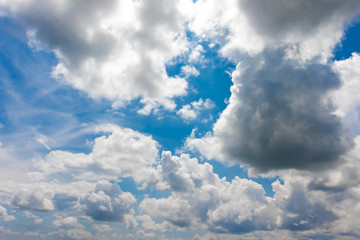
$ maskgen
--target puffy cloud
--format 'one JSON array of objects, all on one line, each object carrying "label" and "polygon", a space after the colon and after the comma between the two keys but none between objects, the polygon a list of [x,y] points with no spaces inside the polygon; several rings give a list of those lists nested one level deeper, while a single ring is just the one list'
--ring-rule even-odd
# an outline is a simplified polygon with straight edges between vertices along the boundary
[{"label": "puffy cloud", "polygon": [[10,202],[13,206],[25,209],[36,210],[40,210],[47,211],[54,210],[55,208],[53,201],[54,195],[55,197],[55,192],[51,189],[47,189],[43,186],[33,187],[35,188],[26,189],[22,188],[17,191],[12,198]]},{"label": "puffy cloud", "polygon": [[45,160],[40,161],[36,161],[35,165],[42,171],[38,173],[44,177],[53,175],[57,173],[70,174],[76,173],[77,178],[88,179],[94,178],[97,179],[103,176],[112,177],[123,176],[121,177],[134,176],[138,172],[156,163],[158,151],[158,143],[151,137],[129,129],[123,128],[113,125],[101,125],[96,128],[96,132],[110,132],[111,134],[107,136],[106,135],[96,138],[90,154],[78,153],[72,153],[58,150],[50,152],[47,156]]},{"label": "puffy cloud", "polygon": [[359,121],[358,114],[358,110],[360,103],[360,95],[358,89],[360,89],[360,70],[359,66],[360,62],[360,55],[356,53],[353,53],[352,56],[348,59],[343,60],[334,62],[333,69],[339,74],[342,84],[342,86],[331,94],[331,96],[338,108],[336,112],[339,116],[344,117],[349,117],[353,125]]},{"label": "puffy cloud", "polygon": [[199,76],[200,73],[198,71],[194,66],[186,65],[181,67],[181,73],[187,78],[191,76],[195,76],[195,77]]},{"label": "puffy cloud", "polygon": [[96,1],[70,1],[57,1],[50,3],[46,1],[1,1],[0,6],[5,14],[16,18],[28,27],[29,44],[38,49],[50,50],[55,54],[59,61],[52,73],[55,78],[62,79],[75,88],[84,91],[94,98],[105,98],[114,102],[113,107],[119,107],[129,101],[140,98],[148,110],[142,113],[150,113],[152,108],[156,108],[162,106],[167,109],[173,109],[175,105],[172,98],[186,94],[187,84],[184,78],[167,76],[165,67],[172,59],[185,53],[189,50],[188,43],[185,33],[185,23],[189,18],[188,7],[194,4],[189,0],[179,0],[170,2],[162,0],[152,1],[120,1],[108,0],[100,2]]},{"label": "puffy cloud", "polygon": [[174,197],[170,197],[166,199],[160,199],[150,198],[144,199],[139,206],[152,216],[157,216],[162,218],[177,226],[182,227],[186,227],[190,226],[192,221],[193,215],[191,211],[190,204],[186,200]]},{"label": "puffy cloud", "polygon": [[6,208],[5,208],[2,206],[0,206],[0,217],[1,217],[6,221],[11,221],[16,219],[15,216],[11,215],[8,215]]},{"label": "puffy cloud", "polygon": [[71,229],[66,232],[67,237],[72,238],[70,239],[75,239],[79,240],[84,239],[92,239],[93,237],[91,233],[83,229]]},{"label": "puffy cloud", "polygon": [[157,223],[154,221],[152,219],[149,215],[141,215],[143,216],[138,216],[137,219],[141,221],[141,225],[144,230],[147,231],[153,231],[168,232],[173,230],[176,229],[176,226],[167,221],[163,221],[162,223]]},{"label": "puffy cloud", "polygon": [[191,108],[191,105],[187,104],[185,105],[184,105],[181,109],[177,111],[177,114],[181,116],[183,118],[188,120],[192,119],[196,119],[197,115],[195,111]]},{"label": "puffy cloud", "polygon": [[335,110],[331,102],[327,101],[327,94],[340,86],[340,80],[330,67],[319,64],[310,64],[300,65],[293,61],[285,59],[282,51],[269,51],[257,57],[252,58],[238,64],[232,75],[232,80],[234,84],[231,88],[231,94],[230,102],[213,128],[213,134],[206,135],[202,140],[189,138],[186,142],[190,148],[198,148],[205,156],[226,161],[238,162],[254,168],[258,171],[266,171],[274,169],[294,168],[299,169],[316,170],[329,167],[339,159],[352,145],[352,139],[350,133],[343,125],[340,118],[333,114]]},{"label": "puffy cloud", "polygon": [[147,233],[142,230],[138,230],[140,231],[137,231],[136,236],[143,239],[147,239],[154,238],[156,235],[153,233]]},{"label": "puffy cloud", "polygon": [[181,109],[177,111],[177,114],[181,116],[184,120],[193,120],[197,118],[197,117],[202,111],[214,108],[216,106],[215,105],[210,99],[206,99],[205,102],[201,97],[198,101],[194,101],[189,104],[184,105]]},{"label": "puffy cloud", "polygon": [[204,56],[203,55],[204,51],[203,47],[199,44],[191,48],[191,51],[188,57],[188,61],[192,63],[202,62],[204,60]]},{"label": "puffy cloud", "polygon": [[218,42],[222,48],[220,53],[229,58],[235,60],[239,59],[239,54],[246,53],[254,55],[259,53],[268,47],[287,47],[288,57],[300,59],[304,61],[317,57],[320,61],[325,62],[332,54],[332,50],[342,37],[344,28],[356,15],[360,13],[360,5],[358,1],[354,0],[349,0],[344,2],[340,2],[336,0],[324,1],[319,0],[308,2],[299,2],[295,0],[286,1],[282,0],[270,1],[230,0],[225,1],[220,5],[214,0],[201,0],[196,2],[195,15],[190,25],[190,29],[195,32],[198,36],[205,38],[209,38]]},{"label": "puffy cloud", "polygon": [[360,183],[360,173],[359,175],[360,167],[360,136],[356,136],[354,139],[354,146],[348,153],[343,156],[343,163],[335,168],[322,172],[322,175],[314,175],[309,185],[310,189],[323,191],[328,192],[336,192],[340,193],[349,189],[353,187],[357,187]]},{"label": "puffy cloud", "polygon": [[[278,229],[299,230],[311,230],[323,226],[329,226],[338,220],[338,214],[329,208],[333,202],[325,193],[312,190],[308,188],[311,177],[301,177],[291,174],[284,178],[284,185],[277,181],[273,183],[274,197],[266,197],[263,187],[251,180],[236,177],[230,182],[214,173],[211,165],[207,163],[201,164],[196,159],[184,154],[179,157],[173,156],[168,152],[163,151],[161,165],[158,169],[164,181],[172,191],[170,196],[166,198],[145,198],[138,207],[148,214],[138,217],[144,229],[155,231],[167,231],[176,227],[180,228],[189,227],[207,228],[214,232],[223,233],[244,233],[262,230],[265,231]],[[162,218],[165,221],[158,223],[154,222],[151,217]],[[341,209],[341,204],[337,207]]]},{"label": "puffy cloud", "polygon": [[157,142],[153,140],[151,136],[148,136],[129,129],[123,129],[115,127],[115,129],[109,137],[101,137],[96,139],[91,156],[99,165],[101,169],[115,171],[119,174],[125,175],[129,172],[133,172],[144,166],[148,166],[155,163],[158,151],[158,146]]},{"label": "puffy cloud", "polygon": [[105,221],[112,221],[123,222],[125,214],[132,214],[133,212],[132,205],[137,202],[132,194],[128,192],[122,192],[120,188],[117,184],[112,184],[105,180],[97,182],[96,187],[94,192],[89,192],[84,198],[80,199],[80,209],[84,209],[85,213],[89,216],[96,220]]},{"label": "puffy cloud", "polygon": [[94,223],[93,228],[97,230],[95,231],[102,232],[100,233],[110,231],[112,229],[109,225],[103,224],[95,224]]},{"label": "puffy cloud", "polygon": [[325,202],[319,200],[325,198],[318,198],[320,195],[315,192],[308,191],[307,187],[308,181],[301,177],[286,177],[283,185],[278,181],[272,184],[275,193],[276,205],[283,211],[283,216],[280,223],[283,228],[294,230],[301,230],[316,229],[316,227],[333,222],[338,219],[338,217],[330,206],[327,206]]},{"label": "puffy cloud", "polygon": [[70,227],[70,228],[74,227],[78,227],[83,225],[79,224],[76,217],[71,217],[71,216],[69,217],[61,218],[53,221],[53,225],[58,228]]}]

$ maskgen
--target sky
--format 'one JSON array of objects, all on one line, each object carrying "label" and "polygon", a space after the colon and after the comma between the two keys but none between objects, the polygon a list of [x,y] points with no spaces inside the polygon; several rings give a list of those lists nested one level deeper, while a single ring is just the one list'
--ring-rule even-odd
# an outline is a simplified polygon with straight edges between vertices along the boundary
[{"label": "sky", "polygon": [[315,0],[311,1],[277,0],[167,0],[0,0],[0,239],[147,239],[175,240],[306,239],[360,239],[360,71],[360,2],[356,0]]}]

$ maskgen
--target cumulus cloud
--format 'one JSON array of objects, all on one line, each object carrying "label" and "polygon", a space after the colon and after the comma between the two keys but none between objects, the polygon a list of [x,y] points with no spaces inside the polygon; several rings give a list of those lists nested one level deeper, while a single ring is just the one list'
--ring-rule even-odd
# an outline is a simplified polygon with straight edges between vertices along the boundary
[{"label": "cumulus cloud", "polygon": [[357,186],[360,184],[360,173],[359,175],[360,167],[360,136],[356,136],[354,139],[354,146],[348,153],[343,156],[343,164],[335,168],[322,172],[322,175],[314,175],[308,187],[313,190],[318,190],[328,192],[336,192],[340,193]]},{"label": "cumulus cloud", "polygon": [[79,224],[76,217],[73,217],[69,216],[71,217],[60,218],[53,221],[53,225],[58,228],[71,227],[69,228],[75,227],[79,227],[83,225]]},{"label": "cumulus cloud", "polygon": [[67,237],[72,238],[70,239],[75,239],[79,240],[84,239],[92,239],[93,237],[93,235],[89,232],[83,229],[71,229],[66,232]]},{"label": "cumulus cloud", "polygon": [[121,1],[107,0],[102,2],[94,1],[57,1],[50,3],[46,1],[2,1],[0,6],[6,15],[15,17],[26,25],[28,29],[29,44],[39,50],[43,49],[52,51],[59,60],[52,73],[55,78],[62,79],[75,88],[83,91],[93,98],[105,98],[114,102],[113,107],[119,107],[132,100],[140,98],[149,110],[141,113],[149,114],[152,108],[156,108],[162,106],[167,109],[173,109],[175,105],[172,98],[186,94],[187,82],[181,77],[168,77],[164,66],[174,58],[189,51],[188,43],[185,33],[185,22],[189,19],[187,7],[193,3],[189,0],[166,1],[162,0],[152,1]]},{"label": "cumulus cloud", "polygon": [[176,226],[167,221],[166,220],[161,223],[157,223],[154,221],[152,219],[150,215],[142,215],[137,217],[138,220],[141,221],[141,225],[144,230],[147,231],[152,231],[169,232],[177,228]]},{"label": "cumulus cloud", "polygon": [[341,117],[347,117],[351,119],[351,123],[353,124],[359,120],[358,115],[358,110],[360,103],[360,95],[358,89],[360,89],[360,70],[359,66],[360,62],[360,55],[354,52],[351,57],[348,59],[337,61],[335,61],[333,67],[334,71],[338,73],[342,82],[342,86],[331,94],[331,96],[337,106],[337,110],[336,113]]},{"label": "cumulus cloud", "polygon": [[211,109],[215,107],[215,105],[210,99],[206,99],[205,102],[201,97],[198,101],[194,101],[189,104],[184,105],[181,109],[177,111],[177,114],[181,116],[184,120],[188,120],[187,121],[196,119],[201,112],[205,110]]},{"label": "cumulus cloud", "polygon": [[11,215],[8,215],[7,210],[7,209],[2,206],[0,206],[0,217],[1,217],[6,221],[11,221],[16,219],[15,216]]},{"label": "cumulus cloud", "polygon": [[200,73],[198,71],[194,66],[186,65],[181,67],[181,73],[187,78],[191,76],[195,76],[195,77],[199,76]]},{"label": "cumulus cloud", "polygon": [[103,224],[94,224],[93,227],[95,230],[102,233],[102,232],[106,232],[111,230],[112,229],[109,225]]},{"label": "cumulus cloud", "polygon": [[[280,51],[268,51],[258,57],[239,63],[232,75],[232,80],[234,84],[231,88],[231,94],[230,102],[213,128],[213,133],[200,140],[188,138],[187,144],[192,148],[197,148],[208,157],[225,161],[229,160],[241,163],[254,168],[259,171],[266,171],[274,169],[290,168],[315,170],[331,166],[343,154],[352,147],[352,140],[350,132],[343,125],[340,118],[333,114],[335,109],[331,103],[326,100],[329,92],[340,87],[340,80],[333,70],[326,65],[316,64],[300,65],[293,61],[285,59]],[[208,147],[210,143],[217,145],[216,147]]]},{"label": "cumulus cloud", "polygon": [[22,188],[17,191],[14,195],[10,201],[10,202],[13,206],[25,209],[45,211],[50,211],[55,209],[54,202],[53,204],[53,199],[55,195],[55,193],[52,189],[48,189],[42,186],[26,189]]},{"label": "cumulus cloud", "polygon": [[59,173],[69,174],[76,173],[77,177],[82,179],[101,178],[101,176],[116,177],[120,176],[124,177],[136,175],[137,172],[156,163],[158,151],[158,143],[150,136],[145,135],[127,128],[121,128],[114,125],[104,125],[97,126],[96,131],[100,133],[111,133],[107,136],[105,135],[95,139],[91,154],[77,153],[72,153],[58,150],[50,152],[47,156],[45,160],[38,161],[34,164],[41,170],[39,173],[42,177],[50,176]]},{"label": "cumulus cloud", "polygon": [[110,221],[123,222],[125,215],[129,214],[133,214],[133,209],[132,207],[136,200],[132,194],[128,192],[122,192],[120,188],[116,183],[112,184],[105,180],[97,182],[96,186],[95,191],[88,193],[84,198],[80,199],[80,208],[84,210],[86,214],[96,220],[103,221]]},{"label": "cumulus cloud", "polygon": [[[180,228],[189,227],[207,228],[214,232],[223,233],[244,233],[261,230],[265,231],[277,229],[302,230],[309,230],[334,223],[338,218],[337,214],[330,210],[331,205],[320,200],[327,199],[324,194],[316,191],[308,191],[309,178],[292,176],[284,177],[284,185],[277,181],[273,183],[274,197],[267,197],[262,186],[254,181],[237,177],[231,181],[220,179],[218,175],[214,173],[211,165],[207,163],[200,164],[196,159],[184,154],[179,157],[173,156],[168,152],[163,152],[161,165],[158,169],[162,179],[172,191],[170,196],[166,198],[145,198],[138,207],[148,214],[138,217],[145,229],[163,231],[176,227]],[[155,223],[150,216],[163,219],[163,222]]]},{"label": "cumulus cloud", "polygon": [[230,59],[238,61],[240,54],[245,53],[252,55],[258,54],[268,47],[287,47],[287,57],[299,59],[303,61],[315,58],[324,63],[332,54],[332,50],[342,37],[344,28],[356,15],[360,13],[360,6],[359,2],[355,0],[351,0],[344,2],[340,2],[336,0],[324,1],[299,2],[295,0],[287,1],[280,0],[272,1],[228,0],[219,5],[216,0],[202,0],[196,2],[195,11],[195,16],[190,24],[190,29],[195,32],[198,36],[205,38],[210,38],[221,45],[221,53]]},{"label": "cumulus cloud", "polygon": [[148,198],[142,201],[140,207],[146,210],[146,212],[153,216],[157,216],[162,218],[177,226],[182,227],[188,227],[191,225],[192,213],[188,201],[178,198],[170,197],[166,199],[162,199]]}]

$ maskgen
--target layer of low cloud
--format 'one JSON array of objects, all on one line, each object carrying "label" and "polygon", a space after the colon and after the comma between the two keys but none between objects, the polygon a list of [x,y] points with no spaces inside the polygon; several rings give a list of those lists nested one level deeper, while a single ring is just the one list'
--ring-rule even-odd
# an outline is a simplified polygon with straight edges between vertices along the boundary
[{"label": "layer of low cloud", "polygon": [[[20,189],[11,200],[12,206],[23,209],[34,210],[52,210],[57,206],[54,202],[62,200],[57,195],[77,196],[80,201],[73,201],[67,208],[77,209],[79,215],[84,214],[98,222],[119,222],[125,224],[128,229],[140,229],[145,237],[154,232],[182,231],[191,228],[206,229],[216,233],[227,234],[240,234],[244,236],[259,235],[263,231],[274,234],[281,229],[299,233],[311,231],[315,234],[318,229],[324,229],[331,235],[346,233],[360,234],[357,229],[359,211],[356,207],[351,214],[346,211],[350,206],[355,206],[360,199],[359,190],[360,177],[358,173],[360,168],[358,163],[359,155],[359,140],[355,140],[355,147],[344,158],[344,164],[336,168],[317,174],[289,171],[279,172],[282,182],[276,181],[272,184],[272,188],[275,193],[273,197],[266,196],[265,191],[262,186],[252,180],[236,177],[231,180],[219,177],[214,171],[212,165],[206,162],[202,163],[186,154],[175,156],[168,152],[163,152],[160,161],[154,165],[145,169],[141,178],[133,171],[131,176],[135,179],[142,179],[138,183],[146,182],[141,186],[168,192],[171,196],[159,197],[146,196],[140,201],[136,212],[134,208],[137,202],[133,194],[121,190],[118,183],[112,183],[106,180],[99,181],[90,187],[83,183],[79,186],[84,186],[83,192],[74,193],[75,188],[68,183],[60,184],[58,180],[52,183],[37,183],[44,184],[42,188],[31,189],[31,187]],[[52,222],[53,226],[65,230],[57,235],[85,239],[91,234],[79,221],[78,217],[72,216],[58,216]],[[52,187],[52,193],[48,197],[44,195]],[[55,171],[52,176],[57,176]],[[137,211],[139,215],[135,216]]]},{"label": "layer of low cloud", "polygon": [[[251,180],[236,177],[232,181],[228,181],[224,178],[220,179],[218,175],[214,173],[211,165],[207,163],[200,163],[196,159],[184,154],[180,156],[172,156],[170,152],[163,152],[161,164],[157,169],[161,180],[158,185],[161,189],[165,184],[171,191],[171,196],[164,198],[145,198],[138,207],[148,214],[138,217],[144,228],[148,230],[167,231],[175,228],[194,227],[211,229],[213,232],[239,234],[257,231],[270,231],[278,229],[284,229],[295,231],[315,230],[322,227],[330,231],[331,227],[336,227],[338,232],[347,231],[345,222],[352,226],[353,216],[345,217],[343,207],[356,201],[353,197],[351,203],[344,199],[337,198],[338,194],[330,192],[310,189],[312,176],[300,176],[295,172],[288,172],[283,178],[284,184],[276,180],[272,185],[275,197],[267,197],[262,186]],[[359,190],[348,185],[348,194],[353,194]],[[162,218],[163,222],[155,223],[151,217]]]}]

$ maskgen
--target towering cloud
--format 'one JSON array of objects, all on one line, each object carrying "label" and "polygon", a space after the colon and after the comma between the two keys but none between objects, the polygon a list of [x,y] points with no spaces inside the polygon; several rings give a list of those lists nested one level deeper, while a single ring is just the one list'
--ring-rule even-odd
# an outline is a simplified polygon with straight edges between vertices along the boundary
[{"label": "towering cloud", "polygon": [[[352,146],[352,138],[350,133],[343,125],[340,118],[334,114],[335,109],[327,97],[330,91],[340,87],[340,79],[330,67],[319,64],[310,64],[300,65],[295,61],[287,60],[281,51],[275,51],[269,50],[257,57],[249,59],[238,64],[232,75],[232,80],[234,84],[231,89],[232,94],[228,106],[214,126],[213,135],[204,137],[204,140],[188,139],[189,147],[197,147],[208,157],[223,160],[237,161],[260,171],[266,171],[274,169],[292,168],[314,170],[328,167]],[[219,147],[218,152],[213,152],[214,148],[206,149],[211,142]],[[203,146],[201,141],[209,142]]]}]

